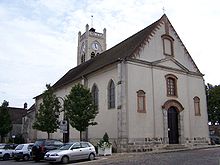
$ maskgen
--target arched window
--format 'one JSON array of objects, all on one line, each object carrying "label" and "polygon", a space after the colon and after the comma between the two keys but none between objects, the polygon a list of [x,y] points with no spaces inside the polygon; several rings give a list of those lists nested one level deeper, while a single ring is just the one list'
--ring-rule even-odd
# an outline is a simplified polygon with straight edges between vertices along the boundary
[{"label": "arched window", "polygon": [[163,44],[163,49],[164,55],[168,55],[173,56],[174,55],[173,44],[174,40],[171,36],[167,35],[162,35],[161,38],[162,36]]},{"label": "arched window", "polygon": [[95,53],[93,51],[91,54],[91,58],[94,58],[95,57]]},{"label": "arched window", "polygon": [[81,63],[85,62],[85,54],[82,54],[81,59]]},{"label": "arched window", "polygon": [[96,105],[98,109],[98,89],[95,83],[92,88],[92,93],[91,91],[94,105]]},{"label": "arched window", "polygon": [[194,102],[194,104],[195,116],[201,116],[200,109],[200,98],[196,96],[196,97],[193,98]]},{"label": "arched window", "polygon": [[146,111],[146,106],[145,103],[146,105],[145,98],[145,92],[143,90],[139,90],[138,92],[137,90],[137,112],[145,113]]},{"label": "arched window", "polygon": [[109,84],[108,85],[108,107],[109,109],[114,108],[115,108],[115,85],[113,81],[114,80],[110,80]]},{"label": "arched window", "polygon": [[176,96],[177,98],[177,77],[173,75],[169,74],[165,76],[166,80],[167,90],[167,96]]}]

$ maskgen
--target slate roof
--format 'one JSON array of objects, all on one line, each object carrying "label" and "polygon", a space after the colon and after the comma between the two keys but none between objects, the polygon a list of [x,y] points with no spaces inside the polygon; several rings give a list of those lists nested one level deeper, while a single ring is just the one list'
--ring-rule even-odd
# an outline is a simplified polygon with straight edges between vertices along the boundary
[{"label": "slate roof", "polygon": [[120,60],[125,59],[130,57],[140,48],[141,44],[145,43],[146,39],[148,39],[152,34],[152,33],[160,23],[161,19],[167,18],[165,14],[161,17],[161,18],[147,27],[135,34],[118,44],[110,49],[109,49],[89,60],[85,62],[70,70],[59,80],[53,85],[53,88],[56,89],[60,87],[70,83],[88,74]]}]

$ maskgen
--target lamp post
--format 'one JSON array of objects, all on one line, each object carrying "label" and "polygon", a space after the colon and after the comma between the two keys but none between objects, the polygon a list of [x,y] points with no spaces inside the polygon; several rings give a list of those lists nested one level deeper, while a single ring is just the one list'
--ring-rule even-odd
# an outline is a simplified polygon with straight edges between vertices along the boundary
[{"label": "lamp post", "polygon": [[69,142],[69,121],[65,113],[64,103],[64,99],[61,97],[56,97],[62,100],[63,102],[63,110],[60,111],[63,111],[63,120],[62,120],[60,125],[61,127],[62,125],[61,130],[63,133],[63,142],[65,143]]},{"label": "lamp post", "polygon": [[12,135],[13,145],[14,143],[15,135]]}]

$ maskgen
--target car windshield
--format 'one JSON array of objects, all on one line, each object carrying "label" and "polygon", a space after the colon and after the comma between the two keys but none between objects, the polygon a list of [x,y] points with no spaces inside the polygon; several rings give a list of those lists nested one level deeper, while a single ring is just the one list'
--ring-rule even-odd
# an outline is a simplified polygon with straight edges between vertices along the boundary
[{"label": "car windshield", "polygon": [[5,145],[4,144],[0,144],[0,149],[4,149],[5,147]]},{"label": "car windshield", "polygon": [[16,150],[22,150],[22,149],[24,145],[22,144],[18,145],[15,149]]},{"label": "car windshield", "polygon": [[43,144],[45,142],[43,140],[39,140],[35,142],[34,145],[39,145],[39,146]]},{"label": "car windshield", "polygon": [[67,150],[71,147],[73,143],[67,143],[63,145],[60,149],[61,150]]}]

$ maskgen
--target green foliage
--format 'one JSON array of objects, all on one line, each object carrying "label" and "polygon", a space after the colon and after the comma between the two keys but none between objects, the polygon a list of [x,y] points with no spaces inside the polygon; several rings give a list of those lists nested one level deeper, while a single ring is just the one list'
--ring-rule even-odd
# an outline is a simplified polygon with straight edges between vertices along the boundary
[{"label": "green foliage", "polygon": [[101,148],[110,147],[112,145],[109,141],[109,137],[107,133],[105,132],[104,136],[103,137],[98,143],[97,145]]},{"label": "green foliage", "polygon": [[6,135],[12,130],[12,124],[9,113],[9,109],[8,107],[9,103],[8,102],[4,100],[4,101],[0,107],[0,130],[1,142],[3,142],[3,139],[5,136]]},{"label": "green foliage", "polygon": [[216,123],[220,124],[220,85],[216,85],[214,86],[210,84],[207,84],[206,88],[207,96],[208,113],[209,123],[210,121],[212,125],[216,124]]},{"label": "green foliage", "polygon": [[78,129],[76,130],[80,131],[80,140],[82,140],[81,137],[82,139],[81,133],[86,130],[86,128],[90,125],[96,125],[97,123],[93,121],[98,113],[98,111],[97,107],[93,104],[92,97],[91,93],[89,89],[84,88],[84,86],[80,84],[77,84],[71,89],[70,94],[66,96],[64,103],[64,107],[66,111],[66,114],[72,127]]},{"label": "green foliage", "polygon": [[44,132],[47,132],[49,139],[49,133],[53,133],[56,132],[59,127],[59,115],[60,103],[58,99],[53,92],[53,91],[52,87],[48,84],[46,86],[47,90],[42,94],[43,101],[44,102],[40,104],[40,107],[36,115],[36,120],[33,125],[33,128]]}]

